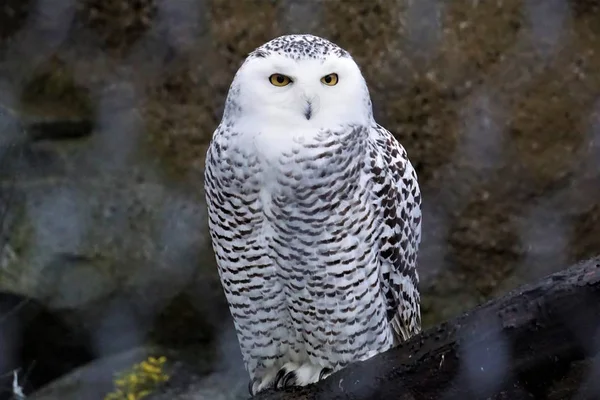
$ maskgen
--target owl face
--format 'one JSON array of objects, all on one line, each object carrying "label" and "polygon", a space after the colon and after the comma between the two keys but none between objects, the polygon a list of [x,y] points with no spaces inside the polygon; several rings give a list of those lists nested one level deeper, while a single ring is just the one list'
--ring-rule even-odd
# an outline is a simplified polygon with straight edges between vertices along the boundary
[{"label": "owl face", "polygon": [[278,125],[315,128],[325,128],[343,124],[354,123],[367,124],[371,114],[369,95],[365,81],[357,65],[348,53],[324,39],[308,35],[289,35],[274,40],[260,47],[249,56],[238,72],[232,84],[237,94],[235,101],[238,106],[238,118],[257,120]]}]

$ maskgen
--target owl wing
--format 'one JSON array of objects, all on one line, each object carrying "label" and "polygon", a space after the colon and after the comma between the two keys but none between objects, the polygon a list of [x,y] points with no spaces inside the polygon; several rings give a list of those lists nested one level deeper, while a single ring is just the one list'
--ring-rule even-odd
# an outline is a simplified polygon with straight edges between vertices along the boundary
[{"label": "owl wing", "polygon": [[387,317],[394,331],[396,342],[401,342],[420,332],[421,328],[419,282],[418,274],[416,268],[417,254],[421,236],[421,196],[416,173],[408,158],[405,150],[389,131],[378,124],[371,129],[373,147],[369,154],[373,188],[379,208],[379,216],[382,228],[379,240],[380,281],[382,294],[386,298]]},{"label": "owl wing", "polygon": [[279,359],[281,349],[277,341],[269,340],[271,332],[279,331],[282,325],[286,323],[285,302],[281,300],[282,292],[273,288],[277,281],[271,278],[275,272],[264,245],[261,227],[263,220],[263,215],[257,187],[244,187],[241,183],[247,181],[257,174],[258,163],[255,157],[250,157],[230,147],[227,129],[220,125],[216,130],[207,152],[205,164],[205,175],[204,186],[206,197],[209,230],[223,290],[228,303],[238,337],[243,358],[252,379],[260,375],[260,371],[269,367]]}]

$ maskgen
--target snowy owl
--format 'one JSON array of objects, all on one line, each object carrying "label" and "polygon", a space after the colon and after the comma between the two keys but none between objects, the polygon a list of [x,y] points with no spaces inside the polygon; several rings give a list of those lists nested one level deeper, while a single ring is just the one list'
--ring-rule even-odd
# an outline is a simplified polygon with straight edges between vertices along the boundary
[{"label": "snowy owl", "polygon": [[245,365],[250,377],[250,391],[253,395],[265,389],[315,383],[352,362],[368,359],[421,331],[420,300],[416,262],[421,235],[421,197],[416,175],[405,150],[389,132],[374,120],[368,88],[359,68],[349,53],[326,39],[305,34],[278,37],[255,49],[237,71],[229,90],[222,119],[214,134],[207,153],[205,171],[205,186],[210,232],[221,281],[234,322]]}]

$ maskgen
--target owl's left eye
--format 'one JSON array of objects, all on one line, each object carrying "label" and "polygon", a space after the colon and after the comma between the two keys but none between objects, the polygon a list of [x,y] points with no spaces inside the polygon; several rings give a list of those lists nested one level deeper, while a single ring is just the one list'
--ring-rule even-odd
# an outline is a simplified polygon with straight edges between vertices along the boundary
[{"label": "owl's left eye", "polygon": [[338,82],[338,76],[336,73],[333,73],[326,75],[321,78],[321,82],[327,85],[332,86],[336,85]]}]

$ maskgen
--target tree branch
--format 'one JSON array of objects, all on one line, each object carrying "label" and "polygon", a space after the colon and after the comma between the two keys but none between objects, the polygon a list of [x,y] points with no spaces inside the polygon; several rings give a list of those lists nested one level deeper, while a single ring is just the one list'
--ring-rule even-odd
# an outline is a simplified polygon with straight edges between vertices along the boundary
[{"label": "tree branch", "polygon": [[579,264],[545,278],[534,284],[524,286],[474,309],[455,319],[441,324],[417,335],[400,346],[366,361],[353,364],[314,385],[264,393],[255,398],[261,400],[356,399],[512,399],[531,399],[600,398],[600,257]]}]

